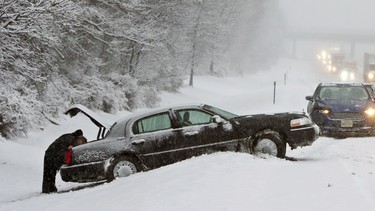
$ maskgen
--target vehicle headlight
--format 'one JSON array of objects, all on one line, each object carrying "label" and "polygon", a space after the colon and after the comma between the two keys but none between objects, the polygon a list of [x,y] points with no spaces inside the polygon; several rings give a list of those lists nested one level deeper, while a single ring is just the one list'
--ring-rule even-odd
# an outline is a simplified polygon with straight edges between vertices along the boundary
[{"label": "vehicle headlight", "polygon": [[332,66],[330,65],[328,65],[327,68],[330,72],[332,70]]},{"label": "vehicle headlight", "polygon": [[372,73],[368,73],[368,77],[367,75],[368,79],[373,79],[374,78],[374,74]]},{"label": "vehicle headlight", "polygon": [[298,127],[300,126],[312,124],[312,121],[307,117],[302,117],[304,118],[294,119],[290,121],[290,126],[293,127]]},{"label": "vehicle headlight", "polygon": [[355,73],[351,72],[350,75],[350,80],[354,80],[355,78]]},{"label": "vehicle headlight", "polygon": [[349,74],[347,71],[342,71],[341,75],[341,79],[345,81],[348,80]]},{"label": "vehicle headlight", "polygon": [[367,108],[369,109],[365,110],[365,113],[368,115],[366,116],[371,116],[371,117],[375,116],[375,109],[373,108]]},{"label": "vehicle headlight", "polygon": [[319,113],[324,114],[326,115],[330,113],[331,112],[327,109],[323,109],[319,110]]},{"label": "vehicle headlight", "polygon": [[322,51],[321,54],[322,58],[325,59],[327,58],[327,52],[326,51]]}]

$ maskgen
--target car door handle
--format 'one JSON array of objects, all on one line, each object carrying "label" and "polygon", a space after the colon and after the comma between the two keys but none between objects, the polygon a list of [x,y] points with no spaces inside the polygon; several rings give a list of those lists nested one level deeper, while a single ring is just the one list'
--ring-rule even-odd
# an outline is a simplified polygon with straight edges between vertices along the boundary
[{"label": "car door handle", "polygon": [[130,143],[133,145],[143,145],[145,143],[145,139],[137,139],[139,140],[135,140]]},{"label": "car door handle", "polygon": [[198,131],[189,131],[191,132],[186,132],[185,135],[188,136],[193,136],[198,134]]}]

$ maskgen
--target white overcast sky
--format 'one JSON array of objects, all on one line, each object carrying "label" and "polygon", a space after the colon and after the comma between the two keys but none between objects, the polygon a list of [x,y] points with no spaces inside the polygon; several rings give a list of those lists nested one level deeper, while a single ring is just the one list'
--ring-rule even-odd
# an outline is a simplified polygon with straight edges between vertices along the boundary
[{"label": "white overcast sky", "polygon": [[318,30],[320,29],[338,31],[365,32],[375,32],[375,0],[279,0],[280,6],[284,12],[288,25],[290,29]]}]

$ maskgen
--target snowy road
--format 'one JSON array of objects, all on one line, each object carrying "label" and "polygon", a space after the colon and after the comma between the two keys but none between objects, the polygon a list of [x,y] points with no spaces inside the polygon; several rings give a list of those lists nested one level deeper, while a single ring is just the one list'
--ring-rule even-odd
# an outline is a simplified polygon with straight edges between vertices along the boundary
[{"label": "snowy road", "polygon": [[[117,209],[130,210],[231,210],[288,211],[293,210],[304,211],[329,210],[352,211],[356,210],[361,211],[375,210],[375,137],[336,139],[321,137],[311,146],[287,151],[287,155],[298,161],[283,160],[270,157],[256,157],[242,153],[218,153],[197,157],[151,171],[141,173],[109,183],[74,191],[68,190],[80,188],[83,184],[63,183],[58,175],[57,182],[58,189],[63,192],[59,194],[40,195],[41,187],[43,154],[49,143],[63,133],[72,132],[79,126],[89,138],[95,137],[96,131],[82,115],[72,119],[61,118],[61,126],[51,126],[44,131],[31,133],[28,138],[14,141],[0,141],[0,210],[113,210]],[[301,111],[306,108],[307,102],[304,97],[311,94],[318,82],[328,80],[314,73],[314,69],[305,62],[283,61],[270,72],[241,77],[219,78],[205,76],[196,78],[194,88],[186,87],[176,94],[164,94],[161,105],[191,102],[202,102],[214,105],[240,114],[285,111]],[[274,80],[278,83],[276,100],[276,104],[272,103],[273,85]],[[287,73],[288,79],[284,85],[284,73]]]}]

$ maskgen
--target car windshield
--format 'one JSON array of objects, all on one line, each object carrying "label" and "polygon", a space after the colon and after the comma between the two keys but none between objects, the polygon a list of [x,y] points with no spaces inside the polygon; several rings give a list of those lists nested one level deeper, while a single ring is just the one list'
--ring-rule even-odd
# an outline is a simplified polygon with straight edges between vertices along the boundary
[{"label": "car windshield", "polygon": [[342,100],[364,100],[369,99],[368,93],[367,92],[365,88],[360,86],[333,86],[331,87],[322,87],[319,94],[319,98],[325,100],[325,99]]},{"label": "car windshield", "polygon": [[228,120],[232,118],[239,116],[237,115],[232,113],[215,107],[213,106],[208,105],[204,105],[204,109],[205,109],[212,112],[212,113],[217,114],[224,118],[224,119]]}]

